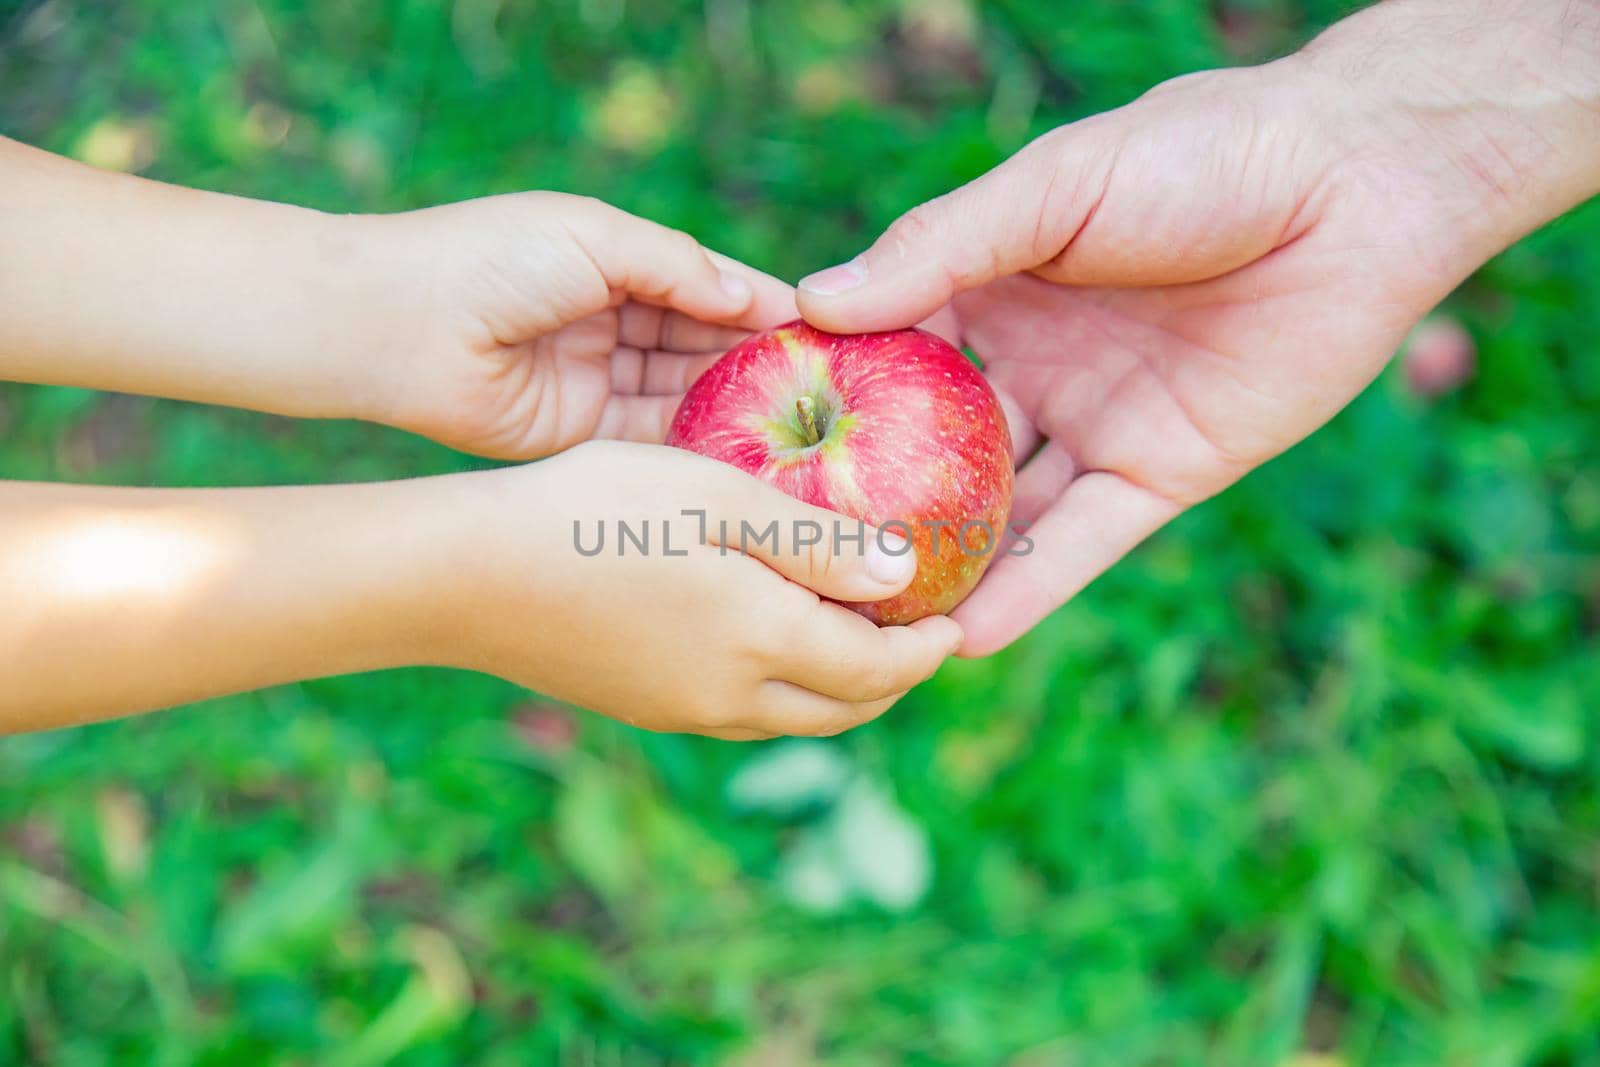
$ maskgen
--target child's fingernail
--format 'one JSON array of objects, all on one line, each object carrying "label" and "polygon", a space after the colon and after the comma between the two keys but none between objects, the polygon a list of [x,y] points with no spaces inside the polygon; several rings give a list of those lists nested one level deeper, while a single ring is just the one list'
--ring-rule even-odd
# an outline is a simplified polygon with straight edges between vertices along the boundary
[{"label": "child's fingernail", "polygon": [[866,566],[869,577],[887,587],[902,584],[915,572],[916,562],[915,556],[904,538],[887,531],[880,531],[871,540],[867,551]]},{"label": "child's fingernail", "polygon": [[858,288],[867,278],[867,269],[858,256],[849,262],[835,266],[808,276],[800,281],[799,288],[816,295],[827,296],[837,295]]},{"label": "child's fingernail", "polygon": [[747,302],[751,299],[753,292],[751,285],[744,277],[723,270],[720,274],[721,289],[732,299],[743,302]]}]

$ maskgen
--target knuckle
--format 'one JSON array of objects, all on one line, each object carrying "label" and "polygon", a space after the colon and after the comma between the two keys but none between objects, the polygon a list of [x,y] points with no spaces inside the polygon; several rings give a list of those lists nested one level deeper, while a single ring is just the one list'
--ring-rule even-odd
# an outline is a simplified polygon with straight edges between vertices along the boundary
[{"label": "knuckle", "polygon": [[697,274],[703,270],[712,269],[700,243],[693,237],[682,231],[663,227],[659,232],[659,249],[664,258],[680,266],[677,268],[690,275]]},{"label": "knuckle", "polygon": [[802,631],[788,619],[775,620],[775,625],[764,626],[759,634],[745,633],[733,635],[730,639],[742,659],[754,665],[761,674],[770,676],[778,672],[793,655],[794,642],[802,635]]},{"label": "knuckle", "polygon": [[567,208],[572,197],[568,194],[545,190],[535,190],[512,191],[499,196],[485,198],[484,203],[492,205],[504,211],[555,211]]},{"label": "knuckle", "polygon": [[918,205],[900,217],[890,228],[889,233],[892,241],[907,243],[919,243],[937,233],[941,211],[937,206],[938,200]]},{"label": "knuckle", "polygon": [[553,215],[558,221],[570,224],[602,224],[610,221],[612,209],[610,205],[592,196],[543,190],[536,190],[515,195],[525,205]]},{"label": "knuckle", "polygon": [[686,258],[703,256],[704,251],[699,241],[684,231],[678,230],[668,230],[668,239],[672,250],[675,254]]},{"label": "knuckle", "polygon": [[848,665],[847,672],[851,688],[857,695],[859,699],[868,700],[878,699],[894,690],[894,671],[892,665],[885,658],[865,655],[858,657]]},{"label": "knuckle", "polygon": [[[688,328],[691,321],[678,314],[662,312],[659,317],[655,335],[659,347],[668,350],[676,350],[689,347],[692,331]],[[680,388],[687,383],[680,381],[676,383]]]},{"label": "knuckle", "polygon": [[814,663],[826,639],[819,636],[819,626],[825,625],[816,612],[823,602],[815,591],[786,582],[779,588],[785,595],[769,600],[775,617],[769,625],[767,638],[762,646],[763,659],[767,666],[774,669],[799,663]]},{"label": "knuckle", "polygon": [[567,209],[576,212],[591,212],[601,215],[610,215],[616,210],[609,204],[594,196],[582,194],[562,193],[551,193],[552,197],[560,197],[562,202]]},{"label": "knuckle", "polygon": [[825,539],[810,547],[810,573],[820,584],[826,584],[831,578],[836,557],[829,542]]}]

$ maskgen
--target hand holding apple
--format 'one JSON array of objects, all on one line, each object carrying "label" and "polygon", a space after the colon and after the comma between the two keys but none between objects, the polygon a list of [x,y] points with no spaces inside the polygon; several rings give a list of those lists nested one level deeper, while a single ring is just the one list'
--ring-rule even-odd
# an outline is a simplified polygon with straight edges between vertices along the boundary
[{"label": "hand holding apple", "polygon": [[1044,134],[996,169],[945,196],[914,208],[860,257],[801,281],[798,301],[806,320],[831,331],[885,330],[941,317],[942,327],[978,351],[996,388],[1019,404],[1015,517],[1038,543],[1032,556],[1001,559],[954,616],[967,633],[964,655],[986,655],[1015,640],[1152,532],[1314,431],[1369,383],[1417,321],[1484,260],[1536,226],[1600,191],[1600,4],[1588,0],[1413,0],[1374,5],[1334,27],[1302,52],[1262,67],[1194,73],[1158,86],[1127,106]]},{"label": "hand holding apple", "polygon": [[[679,450],[621,442],[587,442],[544,462],[441,479],[452,495],[440,512],[456,516],[457,543],[449,546],[450,582],[429,603],[453,637],[446,662],[505,677],[539,691],[649,730],[700,733],[730,739],[833,734],[873,719],[933,672],[962,641],[960,627],[942,616],[880,629],[834,602],[868,600],[897,593],[911,577],[906,560],[858,555],[826,535],[805,553],[767,542],[742,546],[737,533],[745,522],[824,528],[835,518],[731,467]],[[648,549],[623,543],[616,522],[625,519],[646,532]],[[595,530],[604,521],[612,537],[599,550]]]}]

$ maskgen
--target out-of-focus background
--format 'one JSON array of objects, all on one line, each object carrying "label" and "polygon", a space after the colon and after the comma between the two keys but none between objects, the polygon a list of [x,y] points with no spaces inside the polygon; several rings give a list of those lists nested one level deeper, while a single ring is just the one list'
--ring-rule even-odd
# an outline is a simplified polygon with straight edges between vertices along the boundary
[{"label": "out-of-focus background", "polygon": [[[950,665],[881,722],[831,742],[743,746],[638,733],[481,677],[422,670],[309,683],[106,726],[0,741],[0,1064],[661,1064],[1287,1065],[1600,1064],[1600,745],[1600,205],[1590,205],[1493,262],[1450,301],[1426,338],[1323,433],[1182,520],[1003,656]],[[1049,126],[1122,103],[1171,75],[1283,54],[1343,11],[1334,0],[996,0],[400,0],[390,3],[0,1],[0,132],[109,168],[339,211],[387,211],[533,186],[587,192],[664,221],[789,279],[852,255],[901,210],[978,174]],[[0,477],[189,486],[371,479],[466,468],[478,462],[377,427],[307,423],[80,391],[0,386]]]}]

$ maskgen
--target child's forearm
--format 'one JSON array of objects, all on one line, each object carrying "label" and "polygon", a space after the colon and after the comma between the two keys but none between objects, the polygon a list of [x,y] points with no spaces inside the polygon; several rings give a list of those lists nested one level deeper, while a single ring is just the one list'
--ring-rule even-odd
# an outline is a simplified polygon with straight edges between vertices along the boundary
[{"label": "child's forearm", "polygon": [[460,509],[448,499],[458,481],[445,478],[371,485],[233,490],[131,490],[0,483],[0,733],[47,728],[147,710],[298,679],[408,664],[440,662],[450,636],[447,603],[453,560],[459,556]]},{"label": "child's forearm", "polygon": [[394,299],[364,247],[345,238],[343,220],[306,209],[175,187],[92,169],[0,137],[0,348],[0,379],[101,388],[239,406],[301,416],[362,416],[371,405],[382,325],[397,319],[383,310]]}]

